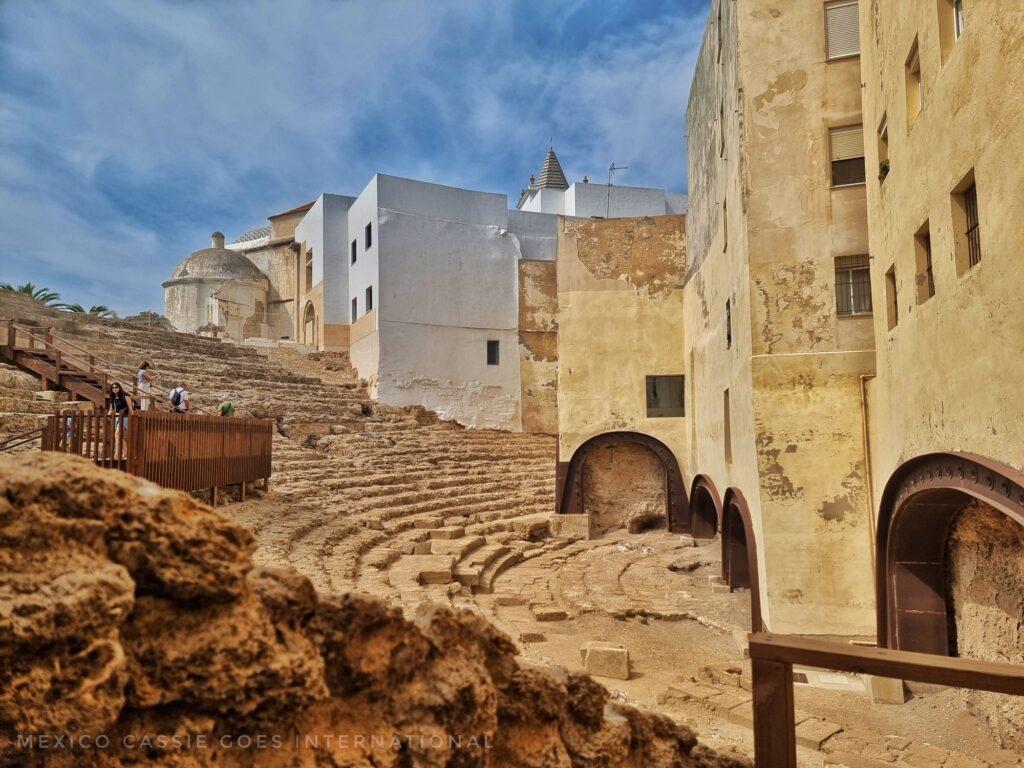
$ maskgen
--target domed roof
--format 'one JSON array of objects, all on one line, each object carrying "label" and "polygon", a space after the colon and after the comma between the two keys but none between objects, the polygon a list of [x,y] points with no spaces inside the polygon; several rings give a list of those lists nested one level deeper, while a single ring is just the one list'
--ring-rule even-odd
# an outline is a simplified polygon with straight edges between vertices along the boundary
[{"label": "domed roof", "polygon": [[211,247],[194,252],[178,265],[172,274],[171,281],[185,278],[262,280],[266,277],[253,263],[240,253],[225,248],[223,234],[213,233]]}]

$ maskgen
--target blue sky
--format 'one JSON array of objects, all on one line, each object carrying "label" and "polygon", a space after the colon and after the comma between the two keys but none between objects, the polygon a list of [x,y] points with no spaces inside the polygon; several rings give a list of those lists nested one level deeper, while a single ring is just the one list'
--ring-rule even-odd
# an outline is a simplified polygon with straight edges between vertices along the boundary
[{"label": "blue sky", "polygon": [[284,0],[88,0],[0,0],[0,282],[35,282],[59,291],[66,302],[109,305],[123,313],[162,308],[161,282],[187,253],[207,245],[210,231],[221,229],[230,239],[278,212],[312,200],[322,192],[357,194],[377,171],[515,196],[540,166],[550,137],[570,179],[605,177],[610,162],[629,166],[618,182],[686,191],[684,110],[709,0],[521,0],[501,2]]}]

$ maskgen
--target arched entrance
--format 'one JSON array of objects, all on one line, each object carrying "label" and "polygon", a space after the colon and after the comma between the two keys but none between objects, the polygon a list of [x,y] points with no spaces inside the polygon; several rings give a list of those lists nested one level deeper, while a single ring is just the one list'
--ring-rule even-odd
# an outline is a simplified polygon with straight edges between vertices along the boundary
[{"label": "arched entrance", "polygon": [[721,536],[722,544],[722,577],[730,587],[749,589],[751,596],[751,623],[753,631],[761,631],[763,627],[761,614],[758,570],[755,538],[748,506],[743,494],[735,488],[729,488],[726,493],[722,522]]},{"label": "arched entrance", "polygon": [[876,594],[879,645],[890,648],[947,655],[956,653],[955,629],[947,594],[947,550],[951,529],[959,514],[974,501],[981,502],[1024,527],[1024,474],[1004,465],[969,453],[940,453],[920,456],[905,463],[890,478],[883,493],[878,523],[876,569]]},{"label": "arched entrance", "polygon": [[719,495],[712,481],[704,475],[698,475],[694,481],[690,496],[690,533],[696,539],[713,539],[718,532],[722,506]]},{"label": "arched entrance", "polygon": [[561,514],[581,514],[586,511],[584,481],[584,471],[589,458],[606,453],[608,449],[638,447],[648,450],[660,466],[663,478],[664,512],[670,532],[683,532],[689,530],[689,512],[685,488],[677,461],[671,450],[661,442],[650,436],[633,432],[610,432],[592,438],[581,445],[568,462],[560,462],[557,468],[556,509]]},{"label": "arched entrance", "polygon": [[302,343],[313,348],[318,348],[318,340],[317,335],[318,327],[315,309],[312,302],[307,302],[304,310],[303,319],[303,332]]}]

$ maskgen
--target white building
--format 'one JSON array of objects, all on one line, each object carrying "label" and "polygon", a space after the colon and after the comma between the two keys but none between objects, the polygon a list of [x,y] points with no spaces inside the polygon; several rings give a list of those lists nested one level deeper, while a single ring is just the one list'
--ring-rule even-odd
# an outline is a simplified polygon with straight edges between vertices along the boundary
[{"label": "white building", "polygon": [[[254,259],[287,241],[291,261],[277,261],[268,276],[273,318],[290,318],[283,326],[275,319],[260,327],[291,328],[276,334],[318,349],[346,351],[379,402],[392,405],[421,405],[443,416],[474,427],[521,428],[520,340],[519,335],[520,261],[555,261],[557,216],[635,216],[684,212],[685,198],[654,189],[567,183],[553,150],[548,152],[540,182],[523,191],[517,207],[510,210],[507,195],[474,191],[379,174],[355,197],[324,194],[311,204],[269,218],[271,227],[253,230],[226,248]],[[180,306],[173,306],[168,292],[168,319],[182,330]]]}]

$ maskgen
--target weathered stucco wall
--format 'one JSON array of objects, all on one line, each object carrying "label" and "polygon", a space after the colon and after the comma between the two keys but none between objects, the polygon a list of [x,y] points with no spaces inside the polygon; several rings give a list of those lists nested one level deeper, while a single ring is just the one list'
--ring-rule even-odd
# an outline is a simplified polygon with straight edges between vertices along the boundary
[{"label": "weathered stucco wall", "polygon": [[824,4],[757,0],[741,4],[713,3],[687,110],[689,187],[688,242],[691,263],[685,294],[685,350],[692,407],[686,475],[708,475],[722,496],[729,487],[741,490],[749,505],[757,548],[763,618],[773,631],[854,635],[870,634],[874,628],[869,514],[859,376],[873,372],[870,334],[864,319],[837,318],[834,257],[867,253],[864,185],[832,189],[828,129],[860,123],[858,59],[826,62]]},{"label": "weathered stucco wall", "polygon": [[519,272],[519,348],[522,424],[523,431],[556,434],[558,430],[557,409],[557,382],[558,368],[557,345],[557,325],[558,307],[556,281],[556,263],[552,261],[519,260],[518,264]]},{"label": "weathered stucco wall", "polygon": [[[976,0],[967,5],[967,29],[943,54],[934,0],[909,0],[900,3],[861,3],[865,119],[871,138],[866,142],[869,168],[879,167],[874,127],[888,117],[890,171],[883,181],[869,173],[868,200],[871,226],[872,284],[875,307],[886,307],[885,272],[895,267],[899,323],[890,331],[885,312],[875,311],[878,375],[871,404],[876,505],[886,480],[906,459],[929,452],[968,451],[1019,468],[1024,466],[1024,392],[1017,384],[1024,375],[1024,314],[1019,311],[1024,286],[1020,257],[1024,250],[1024,120],[1024,12],[998,0]],[[973,168],[977,192],[981,261],[965,271],[957,266],[957,240],[964,241],[954,221],[952,193]],[[908,129],[903,69],[917,35],[925,106]],[[929,225],[935,296],[918,298],[914,235],[927,219]]]},{"label": "weathered stucco wall", "polygon": [[559,461],[568,461],[581,443],[600,433],[622,430],[639,432],[659,439],[673,451],[682,467],[685,456],[685,417],[648,418],[646,414],[646,375],[677,375],[685,373],[680,340],[683,332],[683,297],[681,287],[686,265],[685,216],[662,216],[592,221],[559,218],[557,269],[558,313],[558,393]]},{"label": "weathered stucco wall", "polygon": [[[953,524],[949,541],[947,561],[949,598],[955,618],[957,652],[960,657],[1024,664],[1024,527],[982,502],[973,502],[967,506]],[[1012,698],[972,692],[968,695],[971,706],[984,716],[1007,748],[1024,753],[1024,702]]]},{"label": "weathered stucco wall", "polygon": [[297,255],[287,244],[272,246],[266,246],[243,253],[268,279],[267,306],[266,322],[269,327],[267,335],[271,338],[296,338],[296,289]]}]

